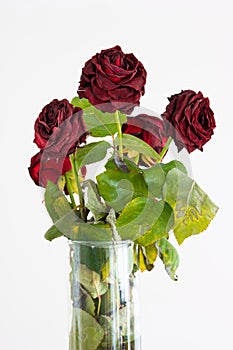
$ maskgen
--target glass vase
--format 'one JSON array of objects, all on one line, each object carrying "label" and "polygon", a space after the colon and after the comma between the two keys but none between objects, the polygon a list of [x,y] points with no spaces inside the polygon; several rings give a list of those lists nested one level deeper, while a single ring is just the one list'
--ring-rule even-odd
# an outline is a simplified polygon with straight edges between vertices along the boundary
[{"label": "glass vase", "polygon": [[74,241],[69,242],[70,248],[70,257],[71,271],[70,276],[71,318],[71,322],[69,338],[69,350],[94,350],[98,349],[115,350],[141,350],[141,343],[139,323],[139,302],[138,279],[137,273],[134,272],[134,246],[131,241],[109,242],[100,243],[94,242],[83,242]]}]

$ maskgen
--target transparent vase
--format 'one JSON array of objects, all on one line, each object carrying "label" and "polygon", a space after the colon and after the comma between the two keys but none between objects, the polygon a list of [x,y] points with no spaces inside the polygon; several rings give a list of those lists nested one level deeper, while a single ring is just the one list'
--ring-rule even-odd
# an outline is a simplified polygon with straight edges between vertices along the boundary
[{"label": "transparent vase", "polygon": [[141,350],[141,343],[139,321],[139,293],[138,276],[134,269],[134,245],[131,241],[109,242],[86,242],[70,241],[70,257],[71,271],[70,276],[71,318],[71,322],[69,338],[69,350],[93,350],[97,349],[116,350]]}]

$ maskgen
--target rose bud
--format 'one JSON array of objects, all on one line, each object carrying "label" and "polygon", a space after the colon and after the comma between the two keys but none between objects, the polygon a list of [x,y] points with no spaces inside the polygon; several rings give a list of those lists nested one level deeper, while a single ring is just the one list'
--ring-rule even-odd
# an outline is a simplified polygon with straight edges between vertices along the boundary
[{"label": "rose bud", "polygon": [[209,99],[204,97],[201,92],[196,93],[191,90],[186,90],[174,95],[167,99],[171,102],[167,106],[165,111],[161,116],[167,121],[166,126],[166,131],[168,135],[172,137],[179,151],[180,151],[185,147],[189,153],[190,153],[196,149],[203,150],[203,145],[208,142],[213,134],[213,130],[216,126],[214,116],[214,114],[209,105]]},{"label": "rose bud", "polygon": [[103,50],[95,55],[89,60],[86,63],[82,71],[78,93],[81,98],[87,98],[91,104],[105,112],[115,112],[117,109],[126,114],[130,114],[135,106],[139,104],[140,97],[145,94],[144,88],[146,81],[146,71],[144,67],[132,53],[128,54],[123,53],[120,46],[116,46],[109,49]]},{"label": "rose bud", "polygon": [[31,158],[31,163],[29,168],[28,169],[31,177],[35,183],[35,184],[39,186],[46,187],[48,180],[54,182],[52,183],[57,183],[57,181],[60,176],[65,174],[66,172],[71,170],[71,164],[69,158],[70,157],[67,157],[59,159],[55,159],[45,160],[43,156],[42,157],[43,152],[41,151]]},{"label": "rose bud", "polygon": [[139,138],[151,146],[157,153],[161,152],[167,140],[167,136],[165,134],[164,129],[164,125],[163,121],[157,117],[144,114],[141,114],[134,117],[127,117],[127,123],[122,125],[122,132],[126,134],[130,134]]},{"label": "rose bud", "polygon": [[72,153],[77,145],[85,141],[87,135],[84,122],[82,116],[82,110],[79,108],[74,108],[66,99],[60,100],[55,99],[43,108],[35,123],[35,137],[34,141],[41,150],[47,149],[46,150],[48,157],[59,158]]}]

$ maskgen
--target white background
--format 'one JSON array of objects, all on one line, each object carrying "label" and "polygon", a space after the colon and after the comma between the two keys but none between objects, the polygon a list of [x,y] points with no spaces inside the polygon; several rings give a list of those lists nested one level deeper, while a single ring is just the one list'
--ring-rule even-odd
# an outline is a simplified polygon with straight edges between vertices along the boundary
[{"label": "white background", "polygon": [[203,0],[162,0],[146,1],[132,0],[20,1],[0,0],[0,43],[1,125],[0,129],[1,157],[1,222],[0,259],[0,350],[67,350],[68,266],[68,248],[65,240],[61,239],[50,243],[44,240],[43,235],[51,223],[42,202],[42,191],[31,181],[27,170],[31,156],[37,152],[36,146],[32,143],[34,122],[43,106],[55,98],[71,98],[75,95],[82,68],[86,60],[100,50],[120,44],[124,52],[133,52],[144,64],[148,74],[145,96],[141,100],[141,105],[162,114],[167,103],[167,97],[184,89],[200,90],[209,97],[215,114],[217,126],[213,138],[204,148],[204,152],[195,151],[191,155],[192,175],[200,185],[220,207],[218,214],[205,233],[188,239],[179,249],[181,264],[178,270],[179,282],[170,281],[159,261],[152,273],[144,273],[141,277],[141,294],[143,350],[169,349],[180,350],[233,350],[232,326],[233,300],[232,172],[230,166],[232,158],[233,112],[233,48],[233,10],[231,1]]}]

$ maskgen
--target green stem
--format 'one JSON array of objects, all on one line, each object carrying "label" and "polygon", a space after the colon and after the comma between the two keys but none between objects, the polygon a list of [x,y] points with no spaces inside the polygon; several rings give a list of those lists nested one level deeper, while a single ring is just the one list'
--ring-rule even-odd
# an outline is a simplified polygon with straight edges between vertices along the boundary
[{"label": "green stem", "polygon": [[79,199],[80,205],[80,215],[82,220],[85,221],[86,221],[86,214],[84,198],[82,190],[80,183],[78,174],[75,161],[75,156],[73,153],[70,157],[70,159],[72,166],[72,170],[74,177],[78,190]]},{"label": "green stem", "polygon": [[100,314],[101,302],[101,296],[98,296],[98,301],[97,312],[97,316],[101,315]]},{"label": "green stem", "polygon": [[71,184],[70,179],[67,173],[64,174],[65,178],[67,190],[69,194],[71,201],[72,207],[73,209],[76,208],[75,198],[74,200],[74,198]]},{"label": "green stem", "polygon": [[121,125],[119,116],[119,112],[120,111],[116,110],[115,115],[115,119],[117,126],[118,135],[119,143],[119,157],[122,161],[123,159],[123,149],[122,134]]},{"label": "green stem", "polygon": [[99,293],[98,288],[96,281],[94,277],[94,272],[93,275],[93,280],[97,294],[98,302],[97,311],[96,313],[98,317],[100,315],[101,301],[101,297]]},{"label": "green stem", "polygon": [[161,162],[169,147],[171,143],[172,139],[173,138],[169,136],[166,143],[165,144],[159,156],[160,156],[160,160],[157,162],[159,163]]}]

